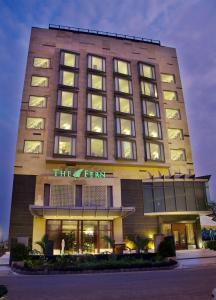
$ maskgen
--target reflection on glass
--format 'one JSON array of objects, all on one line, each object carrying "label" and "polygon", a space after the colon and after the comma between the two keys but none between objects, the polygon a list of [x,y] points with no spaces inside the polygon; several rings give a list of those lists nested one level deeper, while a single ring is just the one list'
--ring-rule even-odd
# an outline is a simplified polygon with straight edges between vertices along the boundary
[{"label": "reflection on glass", "polygon": [[59,139],[59,147],[58,152],[59,154],[70,155],[72,154],[72,139],[70,137],[66,137],[60,136]]},{"label": "reflection on glass", "polygon": [[61,106],[68,107],[73,107],[73,103],[74,93],[65,91],[61,91]]},{"label": "reflection on glass", "polygon": [[170,152],[171,156],[171,160],[176,161],[185,161],[186,159],[185,155],[185,151],[182,149],[171,149]]},{"label": "reflection on glass", "polygon": [[63,75],[62,84],[67,86],[71,86],[74,87],[75,78],[75,74],[73,72],[63,71],[62,73]]},{"label": "reflection on glass", "polygon": [[163,94],[164,100],[173,101],[173,100],[177,100],[177,96],[176,92],[172,91],[163,91]]},{"label": "reflection on glass", "polygon": [[174,83],[175,82],[174,75],[172,74],[161,74],[161,81],[165,83]]},{"label": "reflection on glass", "polygon": [[24,146],[24,153],[33,153],[38,154],[42,153],[42,142],[40,141],[25,141]]},{"label": "reflection on glass", "polygon": [[170,129],[169,127],[168,132],[168,138],[171,139],[178,139],[182,140],[183,138],[182,130],[180,129]]},{"label": "reflection on glass", "polygon": [[171,119],[180,119],[180,111],[177,109],[166,109],[166,118]]},{"label": "reflection on glass", "polygon": [[34,59],[33,63],[34,67],[43,68],[49,68],[50,66],[50,59],[46,58],[34,58]]},{"label": "reflection on glass", "polygon": [[60,114],[59,127],[60,129],[71,130],[72,130],[72,114],[64,113],[60,113],[59,116]]},{"label": "reflection on glass", "polygon": [[34,87],[47,87],[48,85],[48,79],[47,77],[39,76],[32,76],[31,85]]},{"label": "reflection on glass", "polygon": [[94,156],[103,157],[104,155],[104,145],[103,140],[99,139],[95,139],[93,137],[90,141],[91,145],[91,155]]},{"label": "reflection on glass", "polygon": [[118,73],[119,73],[123,74],[128,75],[128,63],[124,61],[118,60],[117,63],[117,67]]},{"label": "reflection on glass", "polygon": [[39,107],[41,108],[46,107],[46,97],[42,96],[30,96],[29,99],[29,106],[34,107]]},{"label": "reflection on glass", "polygon": [[27,128],[30,129],[44,129],[44,120],[43,118],[27,117]]},{"label": "reflection on glass", "polygon": [[75,67],[76,57],[76,55],[72,53],[66,53],[65,51],[64,55],[63,64],[66,66],[71,67]]}]

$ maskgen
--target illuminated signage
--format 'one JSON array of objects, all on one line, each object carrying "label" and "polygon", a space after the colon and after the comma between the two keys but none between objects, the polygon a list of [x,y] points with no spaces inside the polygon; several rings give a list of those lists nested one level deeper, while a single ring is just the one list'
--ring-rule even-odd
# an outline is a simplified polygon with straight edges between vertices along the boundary
[{"label": "illuminated signage", "polygon": [[96,178],[100,179],[102,178],[106,178],[106,173],[103,171],[95,171],[84,169],[80,169],[73,171],[70,169],[66,170],[60,169],[53,169],[53,173],[55,177],[63,177],[80,178],[82,177],[87,178]]}]

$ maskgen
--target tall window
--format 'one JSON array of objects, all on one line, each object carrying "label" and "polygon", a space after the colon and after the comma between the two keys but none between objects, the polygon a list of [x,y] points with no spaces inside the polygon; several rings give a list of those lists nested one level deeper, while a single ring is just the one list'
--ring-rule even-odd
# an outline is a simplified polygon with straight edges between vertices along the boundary
[{"label": "tall window", "polygon": [[58,112],[56,118],[56,128],[67,130],[71,130],[76,131],[76,115],[74,114],[66,113],[62,112]]},{"label": "tall window", "polygon": [[129,141],[121,140],[117,140],[117,158],[122,159],[136,159],[136,145],[135,141]]},{"label": "tall window", "polygon": [[35,57],[33,61],[33,66],[37,68],[50,68],[50,59],[46,58],[43,58]]},{"label": "tall window", "polygon": [[141,82],[141,91],[142,95],[148,96],[156,98],[158,97],[157,88],[156,84],[150,82],[142,81]]},{"label": "tall window", "polygon": [[34,141],[26,140],[24,143],[24,153],[25,153],[41,154],[42,152],[43,146],[43,142],[41,141]]},{"label": "tall window", "polygon": [[153,101],[144,100],[142,101],[143,105],[143,111],[144,115],[151,117],[155,117],[159,118],[160,116],[160,112],[159,105],[158,103]]},{"label": "tall window", "polygon": [[129,114],[133,114],[134,110],[133,109],[133,101],[130,99],[122,97],[117,97],[115,98],[116,104],[116,111],[119,112]]},{"label": "tall window", "polygon": [[87,107],[90,109],[92,109],[100,111],[106,111],[106,97],[101,95],[94,94],[90,94],[89,92],[88,96],[88,100]]},{"label": "tall window", "polygon": [[173,74],[166,74],[162,73],[161,76],[161,81],[164,83],[175,83],[175,78]]},{"label": "tall window", "polygon": [[163,94],[164,100],[172,101],[173,100],[177,100],[177,93],[174,91],[163,91]]},{"label": "tall window", "polygon": [[28,129],[44,129],[44,120],[43,118],[35,117],[27,117],[27,121],[26,126]]},{"label": "tall window", "polygon": [[103,90],[107,89],[105,87],[105,77],[101,76],[102,75],[88,74],[88,87],[94,89],[99,90]]},{"label": "tall window", "polygon": [[126,61],[117,59],[114,59],[114,68],[115,72],[120,74],[127,75],[131,75],[131,72],[130,63]]},{"label": "tall window", "polygon": [[159,161],[163,161],[164,159],[164,155],[163,144],[159,143],[150,142],[146,142],[146,159],[148,160]]},{"label": "tall window", "polygon": [[68,67],[78,68],[79,60],[78,62],[79,57],[80,56],[74,53],[66,52],[62,51],[61,54],[61,64]]},{"label": "tall window", "polygon": [[40,76],[32,76],[31,81],[31,86],[36,87],[48,87],[48,77]]},{"label": "tall window", "polygon": [[91,138],[87,138],[87,156],[89,156],[105,158],[107,157],[107,141],[105,139]]},{"label": "tall window", "polygon": [[58,105],[65,107],[72,108],[76,108],[77,106],[77,94],[73,92],[71,92],[59,90],[58,93]]},{"label": "tall window", "polygon": [[148,137],[160,139],[162,138],[162,134],[161,125],[159,122],[154,122],[145,120],[144,122],[145,132],[145,136]]},{"label": "tall window", "polygon": [[143,78],[144,77],[151,79],[155,79],[155,70],[154,66],[153,66],[146,64],[141,63],[139,64],[140,68],[140,74]]},{"label": "tall window", "polygon": [[178,139],[182,140],[183,138],[183,133],[182,129],[172,128],[168,128],[168,138],[171,139]]},{"label": "tall window", "polygon": [[106,127],[106,118],[98,116],[90,115],[88,115],[87,118],[87,131],[98,133],[103,133],[105,134],[107,130]]},{"label": "tall window", "polygon": [[59,136],[55,136],[55,144],[54,153],[57,154],[73,156],[75,156],[76,140],[76,138],[75,137]]},{"label": "tall window", "polygon": [[88,58],[88,68],[91,69],[99,71],[101,71],[105,72],[105,59],[97,56],[89,55]]},{"label": "tall window", "polygon": [[167,119],[171,119],[180,120],[181,118],[180,114],[180,110],[178,109],[167,109],[169,108],[165,109],[166,113],[166,117]]},{"label": "tall window", "polygon": [[135,125],[134,120],[127,119],[121,118],[116,118],[116,122],[117,134],[120,134],[130,136],[135,136]]},{"label": "tall window", "polygon": [[29,106],[32,107],[37,107],[42,108],[46,107],[46,97],[42,96],[30,96],[29,99]]},{"label": "tall window", "polygon": [[116,76],[115,81],[115,91],[129,94],[132,94],[132,85],[131,81],[123,78],[117,78]]},{"label": "tall window", "polygon": [[170,152],[171,156],[171,160],[174,161],[184,161],[186,160],[186,156],[185,151],[184,149],[171,149]]},{"label": "tall window", "polygon": [[76,74],[73,72],[62,70],[61,69],[60,76],[60,83],[63,85],[71,87],[75,87],[77,85],[76,83],[78,74]]}]

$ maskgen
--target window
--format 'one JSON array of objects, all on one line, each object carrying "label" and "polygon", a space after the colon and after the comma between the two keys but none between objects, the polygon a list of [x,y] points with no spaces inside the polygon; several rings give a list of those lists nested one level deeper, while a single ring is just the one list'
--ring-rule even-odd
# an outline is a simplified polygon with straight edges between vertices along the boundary
[{"label": "window", "polygon": [[148,142],[146,142],[146,156],[147,160],[159,161],[163,161],[164,159],[164,157],[163,144]]},{"label": "window", "polygon": [[26,126],[28,129],[44,129],[44,120],[43,118],[35,117],[27,117],[27,121]]},{"label": "window", "polygon": [[42,108],[46,107],[46,97],[42,96],[30,96],[29,99],[29,106],[32,107],[38,107]]},{"label": "window", "polygon": [[132,85],[131,81],[126,79],[120,78],[115,78],[115,91],[121,92],[123,93],[132,94]]},{"label": "window", "polygon": [[102,75],[88,74],[88,87],[91,88],[99,90],[105,90],[105,77],[101,76]]},{"label": "window", "polygon": [[48,77],[36,76],[32,76],[31,81],[31,85],[34,87],[48,87]]},{"label": "window", "polygon": [[43,143],[42,141],[32,141],[26,140],[24,143],[24,153],[42,154],[40,153],[42,153]]},{"label": "window", "polygon": [[172,101],[173,100],[177,100],[177,93],[174,91],[163,91],[163,94],[164,100]]},{"label": "window", "polygon": [[157,92],[157,88],[156,84],[150,83],[152,82],[147,82],[141,81],[141,91],[142,95],[153,97],[157,98],[158,94]]},{"label": "window", "polygon": [[75,81],[75,75],[76,77],[77,73],[76,76],[74,72],[65,71],[61,71],[60,76],[61,80],[61,84],[62,84],[66,86],[74,87],[76,86]]},{"label": "window", "polygon": [[186,159],[185,150],[183,149],[171,149],[170,152],[171,156],[171,160],[176,161],[185,161]]},{"label": "window", "polygon": [[180,120],[181,118],[180,114],[180,110],[176,109],[167,109],[169,108],[165,109],[166,113],[166,117],[167,119],[171,119]]},{"label": "window", "polygon": [[92,94],[88,94],[88,101],[87,106],[90,110],[91,109],[102,111],[106,111],[106,97],[105,97],[101,95]]},{"label": "window", "polygon": [[77,54],[73,53],[65,52],[61,52],[61,64],[68,67],[74,67],[78,68],[78,58],[79,56]]},{"label": "window", "polygon": [[144,115],[151,117],[155,117],[159,118],[160,117],[160,113],[159,104],[156,102],[149,101],[147,100],[143,100],[143,111]]},{"label": "window", "polygon": [[58,112],[57,114],[56,121],[56,127],[60,129],[67,130],[71,130],[75,131],[76,129],[76,115],[74,114],[66,113],[62,112]]},{"label": "window", "polygon": [[87,156],[101,157],[103,158],[107,157],[107,141],[103,139],[91,138],[87,138]]},{"label": "window", "polygon": [[133,114],[134,110],[133,112],[133,101],[130,99],[121,97],[117,97],[115,98],[116,102],[116,111],[119,112],[129,114]]},{"label": "window", "polygon": [[155,70],[154,66],[148,65],[149,64],[144,64],[140,63],[140,75],[147,78],[151,79],[155,79]]},{"label": "window", "polygon": [[127,119],[121,118],[117,118],[116,120],[117,134],[119,134],[131,136],[135,136],[135,125],[134,120]]},{"label": "window", "polygon": [[33,62],[33,66],[39,68],[50,68],[50,59],[46,58],[41,58],[35,57],[37,58],[34,58]]},{"label": "window", "polygon": [[74,156],[75,156],[75,153],[76,141],[75,137],[57,136],[55,136],[55,146],[54,150],[55,154],[67,155]]},{"label": "window", "polygon": [[92,115],[88,115],[87,118],[87,131],[98,133],[106,133],[106,118]]},{"label": "window", "polygon": [[58,105],[65,107],[72,108],[76,108],[77,106],[77,94],[72,92],[64,91],[60,90],[62,91],[58,91]]},{"label": "window", "polygon": [[182,129],[180,129],[168,128],[168,138],[171,139],[178,139],[182,140],[183,138],[183,134]]},{"label": "window", "polygon": [[117,140],[117,158],[124,159],[136,159],[136,143],[133,141],[131,141]]},{"label": "window", "polygon": [[161,81],[164,83],[175,83],[175,78],[173,74],[166,74],[162,73],[161,76]]},{"label": "window", "polygon": [[145,132],[145,136],[148,137],[161,139],[162,138],[162,134],[161,125],[159,122],[155,122],[149,121],[145,120],[147,121],[144,121]]},{"label": "window", "polygon": [[114,68],[115,72],[126,75],[131,75],[130,63],[122,60],[115,59],[114,62]]},{"label": "window", "polygon": [[89,55],[88,58],[88,68],[99,71],[101,71],[105,72],[105,59],[100,57],[96,56]]}]

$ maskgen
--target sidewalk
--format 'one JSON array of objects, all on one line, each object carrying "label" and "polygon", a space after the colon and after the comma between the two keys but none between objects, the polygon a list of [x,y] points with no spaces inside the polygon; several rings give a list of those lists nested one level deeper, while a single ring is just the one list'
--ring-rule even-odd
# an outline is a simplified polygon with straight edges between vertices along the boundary
[{"label": "sidewalk", "polygon": [[187,269],[198,268],[216,266],[216,251],[211,250],[207,249],[195,249],[191,250],[180,250],[176,251],[176,256],[178,263],[178,269]]},{"label": "sidewalk", "polygon": [[216,251],[215,251],[208,249],[193,249],[191,250],[177,250],[176,252],[176,256],[177,260],[190,259],[207,258],[216,258]]},{"label": "sidewalk", "polygon": [[3,276],[7,276],[11,274],[12,272],[9,266],[9,256],[10,256],[9,252],[7,252],[2,256],[0,258],[0,277]]}]

